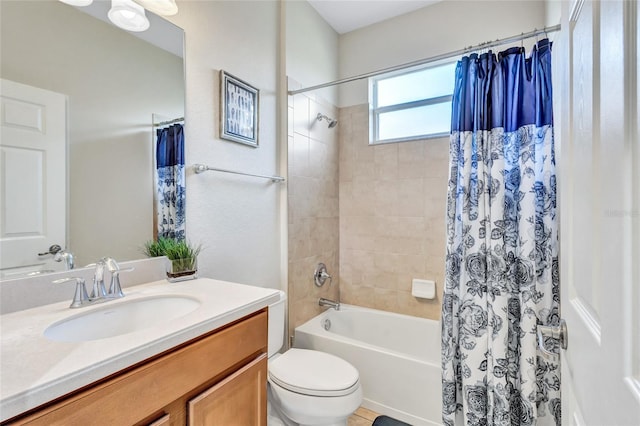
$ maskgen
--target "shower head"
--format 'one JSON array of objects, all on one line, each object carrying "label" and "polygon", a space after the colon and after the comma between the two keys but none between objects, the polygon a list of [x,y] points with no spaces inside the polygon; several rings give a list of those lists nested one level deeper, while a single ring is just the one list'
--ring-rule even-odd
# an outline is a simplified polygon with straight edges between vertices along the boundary
[{"label": "shower head", "polygon": [[320,113],[318,113],[316,118],[318,122],[319,121],[326,120],[328,123],[328,128],[334,128],[338,123],[338,121],[334,119],[332,119],[327,116]]}]

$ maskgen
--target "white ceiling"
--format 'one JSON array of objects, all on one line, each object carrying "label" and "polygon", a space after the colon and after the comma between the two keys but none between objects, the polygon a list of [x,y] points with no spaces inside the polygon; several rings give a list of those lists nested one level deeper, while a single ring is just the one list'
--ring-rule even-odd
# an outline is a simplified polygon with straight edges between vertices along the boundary
[{"label": "white ceiling", "polygon": [[442,0],[307,0],[316,11],[340,34],[342,34],[413,11],[435,3]]}]

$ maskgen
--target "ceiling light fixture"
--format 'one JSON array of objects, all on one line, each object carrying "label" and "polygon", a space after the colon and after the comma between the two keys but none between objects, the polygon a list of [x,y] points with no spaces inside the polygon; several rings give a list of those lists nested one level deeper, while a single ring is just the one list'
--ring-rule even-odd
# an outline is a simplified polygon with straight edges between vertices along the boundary
[{"label": "ceiling light fixture", "polygon": [[61,2],[74,6],[82,7],[90,5],[93,1],[94,0],[60,0]]},{"label": "ceiling light fixture", "polygon": [[108,13],[108,19],[116,25],[121,28],[129,31],[138,32],[144,31],[148,29],[150,25],[149,21],[146,16],[144,8],[130,0],[112,0],[112,6]]},{"label": "ceiling light fixture", "polygon": [[169,16],[174,15],[178,12],[178,8],[176,4],[175,0],[134,0],[146,9],[159,15],[165,16]]}]

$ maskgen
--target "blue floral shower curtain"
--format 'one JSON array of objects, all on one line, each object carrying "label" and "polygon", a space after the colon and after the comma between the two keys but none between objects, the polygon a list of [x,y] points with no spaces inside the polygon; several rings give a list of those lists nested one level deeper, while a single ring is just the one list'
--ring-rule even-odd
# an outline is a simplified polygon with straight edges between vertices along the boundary
[{"label": "blue floral shower curtain", "polygon": [[157,130],[156,159],[157,225],[158,237],[167,237],[181,240],[185,239],[185,190],[184,149],[184,138],[183,127],[180,123]]},{"label": "blue floral shower curtain", "polygon": [[537,349],[536,325],[559,325],[558,240],[556,210],[556,183],[552,111],[551,46],[547,39],[537,43],[528,59],[521,47],[512,48],[496,56],[490,53],[465,57],[457,64],[450,141],[450,176],[448,189],[446,275],[442,309],[443,419],[444,425],[533,425],[560,424],[560,374],[558,357],[544,355]]}]

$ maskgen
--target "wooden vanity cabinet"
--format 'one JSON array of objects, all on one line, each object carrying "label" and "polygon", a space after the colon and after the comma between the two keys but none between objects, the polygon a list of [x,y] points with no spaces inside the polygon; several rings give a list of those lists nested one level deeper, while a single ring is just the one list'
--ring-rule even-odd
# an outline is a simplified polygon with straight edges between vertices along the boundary
[{"label": "wooden vanity cabinet", "polygon": [[266,426],[266,416],[262,415],[266,412],[266,386],[267,363],[266,354],[253,361],[230,376],[188,402],[188,426],[231,425],[257,425]]},{"label": "wooden vanity cabinet", "polygon": [[2,425],[81,425],[130,425],[181,426],[185,425],[266,426],[267,340],[267,308],[238,321],[139,364],[24,415],[8,421]]}]

